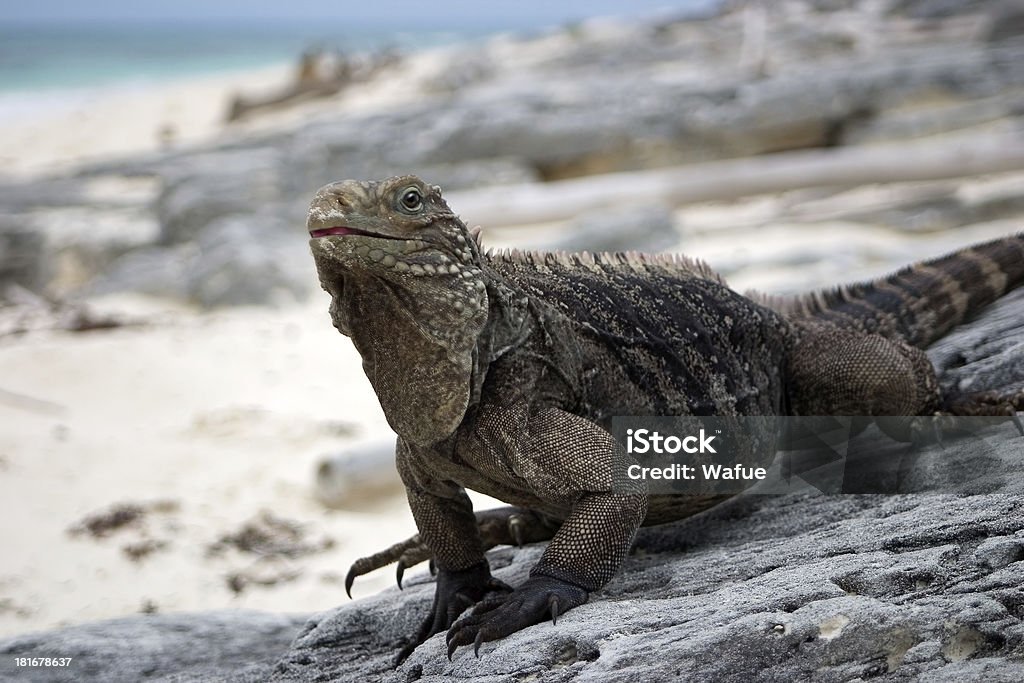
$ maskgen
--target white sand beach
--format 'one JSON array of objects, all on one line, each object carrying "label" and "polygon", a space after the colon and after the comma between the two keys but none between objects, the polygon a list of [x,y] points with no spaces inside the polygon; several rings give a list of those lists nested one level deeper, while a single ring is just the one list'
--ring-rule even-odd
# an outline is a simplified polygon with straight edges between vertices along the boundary
[{"label": "white sand beach", "polygon": [[[312,497],[317,458],[363,440],[386,438],[390,433],[350,343],[333,329],[326,311],[328,299],[323,295],[292,309],[242,308],[220,313],[201,313],[162,301],[131,297],[92,302],[94,312],[118,312],[143,324],[93,333],[47,331],[0,338],[0,493],[5,521],[0,526],[0,636],[155,609],[165,611],[243,607],[285,612],[313,612],[346,601],[342,580],[351,561],[416,532],[400,490],[360,511],[328,510]],[[222,120],[231,93],[270,91],[286,83],[290,66],[167,84],[80,102],[70,110],[46,112],[0,127],[0,158],[6,174],[25,176],[158,149],[161,129],[173,127],[176,145],[201,143],[226,133]],[[331,548],[282,565],[239,553],[208,558],[207,547],[264,512],[299,523],[312,543],[330,538]],[[68,533],[74,523],[118,504],[146,504],[167,500],[174,505],[99,539]],[[249,126],[269,126],[340,105],[336,101],[296,107]],[[251,585],[237,595],[228,585],[230,574],[241,571],[284,580],[272,586]],[[358,580],[353,595],[364,596],[394,582],[393,573],[383,571]],[[139,560],[130,559],[124,547],[152,543],[160,548]],[[356,106],[367,106],[372,99],[365,92]]]},{"label": "white sand beach", "polygon": [[9,112],[0,135],[0,164],[5,175],[24,175],[62,170],[84,162],[153,151],[169,145],[193,144],[208,140],[221,133],[231,94],[236,91],[258,91],[278,87],[285,82],[293,68],[290,64],[244,72],[231,72],[163,83],[132,86],[104,86],[68,92],[62,96],[35,97],[38,107],[8,105]]},{"label": "white sand beach", "polygon": [[6,95],[0,98],[0,177],[24,177],[69,170],[84,163],[105,161],[167,149],[184,148],[295,125],[313,117],[339,115],[389,106],[419,96],[418,82],[441,69],[448,48],[440,47],[418,52],[416,58],[360,87],[331,98],[292,103],[275,111],[262,111],[259,116],[227,124],[227,116],[234,95],[259,98],[279,92],[291,84],[299,68],[295,62],[241,71],[232,71],[150,84],[103,86],[48,95],[33,95],[23,102],[18,96]]},{"label": "white sand beach", "polygon": [[[160,312],[151,302],[126,300],[101,302],[100,308],[146,314],[149,324],[89,334],[50,332],[0,340],[0,500],[4,501],[5,522],[0,527],[0,584],[9,598],[0,605],[0,635],[137,612],[148,604],[162,611],[241,607],[287,612],[313,612],[346,600],[342,579],[351,561],[416,532],[402,495],[391,495],[356,511],[327,510],[312,497],[313,472],[319,455],[389,433],[353,348],[330,326],[325,299],[294,310],[241,309],[204,316],[182,311]],[[209,558],[207,547],[264,512],[301,524],[310,543],[331,539],[331,549],[281,564],[238,552]],[[119,503],[146,504],[168,500],[174,507],[97,539],[68,533],[74,522]],[[273,586],[252,586],[235,595],[226,581],[236,571],[286,579]],[[395,581],[387,570],[359,579],[353,594],[366,596]],[[150,541],[162,546],[139,560],[132,560],[123,548]]]}]

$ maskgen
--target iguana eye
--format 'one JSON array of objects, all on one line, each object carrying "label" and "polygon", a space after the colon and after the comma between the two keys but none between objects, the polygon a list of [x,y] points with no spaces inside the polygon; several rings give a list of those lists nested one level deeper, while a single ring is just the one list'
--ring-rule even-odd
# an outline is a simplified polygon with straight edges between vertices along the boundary
[{"label": "iguana eye", "polygon": [[410,212],[417,212],[423,208],[423,199],[419,190],[413,186],[404,190],[400,198],[400,203],[403,208]]}]

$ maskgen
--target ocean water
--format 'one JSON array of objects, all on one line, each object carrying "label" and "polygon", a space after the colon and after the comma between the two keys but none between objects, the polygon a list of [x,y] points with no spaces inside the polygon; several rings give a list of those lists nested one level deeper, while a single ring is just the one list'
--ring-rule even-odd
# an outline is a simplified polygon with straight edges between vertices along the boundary
[{"label": "ocean water", "polygon": [[216,72],[245,69],[294,60],[307,48],[320,47],[352,52],[391,46],[407,49],[447,43],[479,37],[487,32],[488,28],[468,28],[424,32],[414,36],[410,33],[375,26],[353,27],[289,24],[230,25],[226,24],[129,24],[106,24],[0,26],[0,92],[62,89],[103,85],[127,81],[154,82]]},{"label": "ocean water", "polygon": [[164,82],[232,71],[241,71],[284,63],[295,64],[302,52],[314,48],[355,52],[393,47],[408,50],[483,38],[497,31],[496,27],[469,26],[413,33],[384,27],[286,23],[245,25],[231,24],[51,24],[0,25],[0,121],[21,118],[72,106],[105,91],[143,88]]},{"label": "ocean water", "polygon": [[[319,48],[349,53],[393,47],[405,52],[440,45],[481,39],[500,32],[532,33],[568,21],[570,7],[548,6],[546,11],[523,4],[513,19],[485,19],[449,12],[432,20],[431,29],[418,11],[386,21],[302,21],[192,20],[174,22],[105,20],[102,12],[88,20],[18,21],[18,15],[0,17],[0,122],[98,98],[107,91],[146,87],[163,82],[232,71],[239,71],[285,63],[296,64],[303,51]],[[575,0],[568,5],[587,8],[583,15],[607,13],[630,16],[650,15],[655,7],[678,13],[713,6],[721,0],[637,0],[631,4],[600,0]],[[448,5],[459,6],[458,0],[448,0]]]}]

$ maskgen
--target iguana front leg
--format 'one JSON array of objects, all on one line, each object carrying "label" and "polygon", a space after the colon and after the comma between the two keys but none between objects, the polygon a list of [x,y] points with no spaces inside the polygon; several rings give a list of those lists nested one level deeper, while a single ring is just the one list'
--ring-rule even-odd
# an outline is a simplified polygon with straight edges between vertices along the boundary
[{"label": "iguana front leg", "polygon": [[494,596],[481,602],[470,615],[460,620],[450,629],[447,637],[449,658],[459,646],[473,644],[476,653],[481,643],[496,640],[550,618],[555,622],[560,614],[587,601],[589,593],[600,588],[613,576],[623,561],[646,511],[646,501],[643,496],[611,492],[590,494],[582,496],[545,551],[537,565],[531,570],[529,579],[506,596]]},{"label": "iguana front leg", "polygon": [[506,596],[492,595],[482,601],[469,616],[456,623],[448,632],[449,656],[460,646],[473,643],[476,651],[481,643],[496,640],[562,613],[585,602],[591,592],[603,586],[620,567],[647,510],[647,493],[634,482],[619,485],[636,487],[629,490],[613,490],[616,442],[608,432],[581,417],[553,408],[532,412],[520,406],[512,410],[482,411],[477,418],[473,436],[462,455],[477,464],[478,470],[510,474],[508,482],[553,505],[570,507],[570,512],[526,581]]},{"label": "iguana front leg", "polygon": [[430,613],[418,630],[412,641],[406,644],[399,653],[397,662],[401,663],[420,644],[437,633],[449,628],[466,609],[494,593],[506,594],[512,591],[511,587],[491,576],[471,503],[464,489],[452,482],[436,480],[414,464],[423,458],[410,457],[413,448],[399,439],[396,459],[399,473],[406,487],[408,500],[423,543],[430,550],[438,571],[434,600]]},{"label": "iguana front leg", "polygon": [[[477,529],[485,552],[499,545],[513,545],[518,546],[551,540],[561,523],[532,510],[508,506],[475,512]],[[429,559],[432,573],[436,572],[431,552],[418,533],[408,538],[372,555],[360,558],[353,563],[346,577],[345,588],[351,598],[351,588],[356,578],[391,564],[396,563],[396,577],[400,589],[405,570]]]}]

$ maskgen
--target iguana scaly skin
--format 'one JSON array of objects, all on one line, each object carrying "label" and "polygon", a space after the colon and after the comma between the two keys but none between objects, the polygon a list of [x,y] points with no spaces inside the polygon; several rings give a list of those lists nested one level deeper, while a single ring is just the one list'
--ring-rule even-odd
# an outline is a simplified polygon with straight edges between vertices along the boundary
[{"label": "iguana scaly skin", "polygon": [[[354,565],[348,579],[397,560],[399,583],[405,567],[430,558],[439,570],[432,612],[400,658],[433,634],[448,629],[449,655],[460,645],[494,640],[578,605],[610,579],[622,563],[639,526],[686,518],[720,501],[722,497],[648,496],[640,482],[634,490],[611,489],[614,443],[608,428],[615,415],[931,415],[938,411],[1012,414],[1017,397],[940,396],[933,368],[920,349],[1024,279],[1024,235],[1011,236],[905,269],[885,279],[788,300],[736,294],[706,265],[681,257],[626,254],[483,253],[475,236],[447,206],[439,189],[409,175],[378,182],[345,181],[320,188],[311,205],[307,225],[320,282],[332,298],[330,312],[336,329],[353,340],[392,429],[398,434],[397,465],[420,534]],[[514,589],[492,577],[483,553],[495,544],[551,540],[527,581]],[[474,515],[467,487],[517,506]],[[476,603],[473,613],[456,622],[460,614]]]}]

